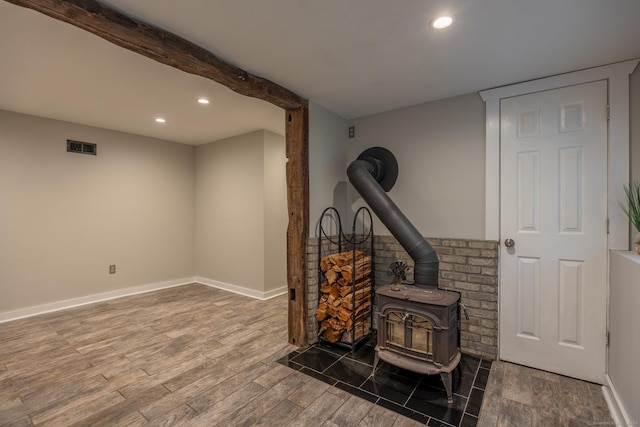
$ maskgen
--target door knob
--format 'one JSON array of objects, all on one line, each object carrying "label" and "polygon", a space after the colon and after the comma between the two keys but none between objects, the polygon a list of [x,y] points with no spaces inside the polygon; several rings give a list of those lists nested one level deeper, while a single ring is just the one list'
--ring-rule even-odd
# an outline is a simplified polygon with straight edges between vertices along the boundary
[{"label": "door knob", "polygon": [[504,243],[506,247],[513,247],[515,245],[515,241],[512,239],[509,238],[505,240]]}]

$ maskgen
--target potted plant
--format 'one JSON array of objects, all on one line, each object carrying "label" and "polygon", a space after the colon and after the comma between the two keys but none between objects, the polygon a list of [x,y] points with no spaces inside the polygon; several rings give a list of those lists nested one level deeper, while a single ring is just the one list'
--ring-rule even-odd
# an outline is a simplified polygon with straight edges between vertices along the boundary
[{"label": "potted plant", "polygon": [[636,247],[636,251],[640,256],[640,182],[633,182],[628,186],[624,184],[624,189],[626,196],[626,204],[620,203],[621,208],[629,218],[631,223],[635,228],[638,233],[635,236],[633,240]]}]

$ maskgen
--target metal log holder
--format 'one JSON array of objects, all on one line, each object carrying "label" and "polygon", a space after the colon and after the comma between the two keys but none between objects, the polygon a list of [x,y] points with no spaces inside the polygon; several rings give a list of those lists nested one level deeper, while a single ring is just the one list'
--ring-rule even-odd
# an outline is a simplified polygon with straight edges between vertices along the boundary
[{"label": "metal log holder", "polygon": [[362,207],[357,210],[354,216],[350,235],[346,235],[343,231],[342,222],[338,211],[332,207],[324,209],[319,221],[318,248],[318,293],[319,299],[321,294],[320,288],[325,279],[320,264],[323,257],[352,250],[352,301],[356,302],[356,290],[357,274],[356,255],[358,251],[371,258],[371,270],[367,277],[371,280],[371,293],[359,303],[363,304],[366,300],[371,304],[368,308],[368,331],[363,336],[357,337],[356,330],[356,318],[361,318],[363,313],[356,313],[358,308],[354,305],[351,316],[353,327],[345,332],[341,339],[336,342],[332,342],[319,335],[318,339],[323,342],[349,349],[353,354],[358,347],[370,339],[373,332],[373,305],[375,294],[374,240],[372,216],[368,208]]}]

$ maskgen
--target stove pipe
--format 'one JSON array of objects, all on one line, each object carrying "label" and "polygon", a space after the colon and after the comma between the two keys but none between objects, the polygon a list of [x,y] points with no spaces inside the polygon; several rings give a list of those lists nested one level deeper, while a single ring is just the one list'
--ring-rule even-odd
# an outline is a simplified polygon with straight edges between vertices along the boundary
[{"label": "stove pipe", "polygon": [[414,285],[431,288],[438,288],[438,271],[439,261],[435,251],[386,193],[392,188],[397,176],[397,161],[391,152],[381,147],[374,147],[364,151],[360,156],[349,165],[347,172],[350,182],[375,213],[381,221],[407,252],[414,261]]}]

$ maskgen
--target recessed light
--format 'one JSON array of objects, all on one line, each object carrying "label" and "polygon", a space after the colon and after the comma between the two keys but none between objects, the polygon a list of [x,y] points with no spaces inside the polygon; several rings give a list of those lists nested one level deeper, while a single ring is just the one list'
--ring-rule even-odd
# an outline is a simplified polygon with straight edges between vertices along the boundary
[{"label": "recessed light", "polygon": [[453,20],[453,16],[441,16],[437,18],[436,18],[431,22],[431,26],[436,29],[443,29],[448,27],[452,24]]},{"label": "recessed light", "polygon": [[158,123],[164,123],[167,121],[164,118],[158,117],[154,119],[156,120],[155,121]]},{"label": "recessed light", "polygon": [[202,98],[202,97],[198,99],[198,103],[203,104],[209,104],[210,101],[208,99],[204,98]]}]

